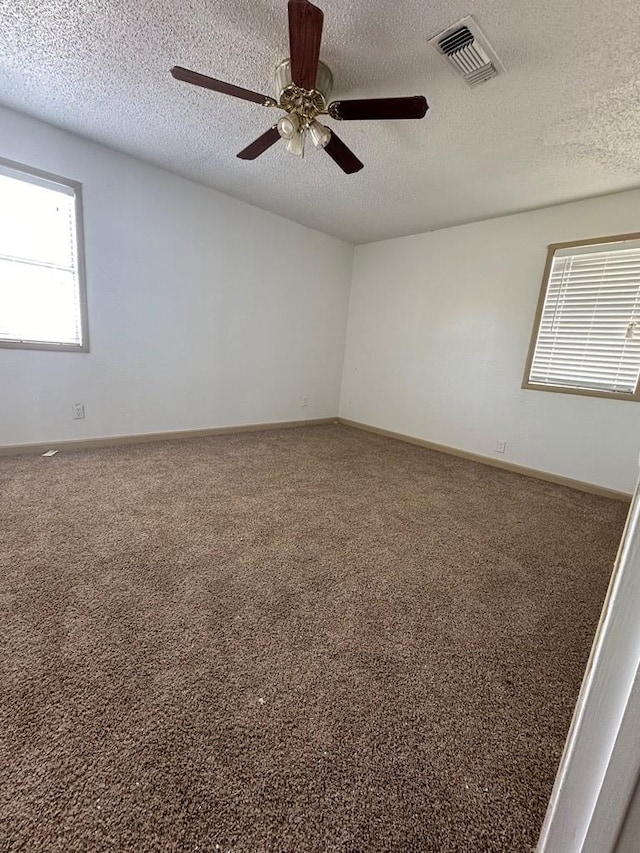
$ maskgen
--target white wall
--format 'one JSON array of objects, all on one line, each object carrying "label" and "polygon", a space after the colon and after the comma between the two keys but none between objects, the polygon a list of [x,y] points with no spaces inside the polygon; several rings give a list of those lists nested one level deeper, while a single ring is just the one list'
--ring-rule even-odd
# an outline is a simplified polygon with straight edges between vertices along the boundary
[{"label": "white wall", "polygon": [[[0,445],[335,416],[338,408],[353,249],[348,245],[22,115],[0,108],[0,156],[83,182],[91,353],[83,354],[0,349]],[[355,252],[340,414],[344,417],[492,457],[497,438],[508,441],[504,460],[629,492],[633,488],[640,437],[640,404],[520,389],[547,243],[640,230],[640,190],[360,247]],[[87,419],[75,422],[70,414],[72,402],[85,402]],[[301,396],[309,397],[309,407],[300,407]]]},{"label": "white wall", "polygon": [[[141,162],[0,107],[0,155],[83,183],[85,239],[91,352],[87,354],[0,349],[0,445],[335,416],[338,408],[353,247]],[[73,421],[71,407],[74,402],[86,403],[86,420]],[[302,395],[310,398],[307,408],[299,406]]]},{"label": "white wall", "polygon": [[[356,247],[340,413],[343,417],[461,449],[631,493],[635,482],[640,434],[640,403],[520,389],[548,243],[640,231],[640,190],[577,203]],[[507,440],[506,454],[494,453],[497,439]]]}]

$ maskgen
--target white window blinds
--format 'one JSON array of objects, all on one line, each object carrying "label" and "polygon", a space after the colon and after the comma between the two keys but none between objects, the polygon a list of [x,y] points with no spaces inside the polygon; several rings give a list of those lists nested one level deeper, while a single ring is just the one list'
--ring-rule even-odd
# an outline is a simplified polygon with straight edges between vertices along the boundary
[{"label": "white window blinds", "polygon": [[0,342],[33,345],[39,344],[81,348],[83,344],[82,313],[78,259],[75,191],[72,187],[0,164]]},{"label": "white window blinds", "polygon": [[625,394],[634,394],[640,371],[640,240],[627,240],[603,244],[557,249],[553,256],[528,379],[529,384]]}]

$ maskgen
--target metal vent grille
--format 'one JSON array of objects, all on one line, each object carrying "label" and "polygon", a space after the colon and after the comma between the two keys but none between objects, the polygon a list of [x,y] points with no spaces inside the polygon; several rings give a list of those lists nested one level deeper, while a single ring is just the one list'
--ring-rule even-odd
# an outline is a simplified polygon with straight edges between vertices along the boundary
[{"label": "metal vent grille", "polygon": [[484,82],[496,76],[504,69],[476,22],[469,16],[430,40],[442,56],[460,77],[471,87]]},{"label": "metal vent grille", "polygon": [[467,26],[462,26],[440,40],[439,45],[442,52],[447,55],[452,55],[457,51],[473,43],[474,39],[473,35]]}]

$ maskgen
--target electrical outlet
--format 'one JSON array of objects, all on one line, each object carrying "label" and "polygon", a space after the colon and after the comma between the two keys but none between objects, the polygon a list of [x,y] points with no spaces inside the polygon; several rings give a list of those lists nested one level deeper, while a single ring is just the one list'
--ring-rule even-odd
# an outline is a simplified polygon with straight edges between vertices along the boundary
[{"label": "electrical outlet", "polygon": [[85,419],[85,407],[83,403],[76,403],[72,405],[73,417],[75,419]]},{"label": "electrical outlet", "polygon": [[300,403],[301,407],[307,407],[308,405],[309,399],[307,396],[303,396],[301,397],[301,401]]},{"label": "electrical outlet", "polygon": [[506,441],[504,440],[497,440],[496,443],[495,447],[495,451],[498,453],[504,453],[506,449]]}]

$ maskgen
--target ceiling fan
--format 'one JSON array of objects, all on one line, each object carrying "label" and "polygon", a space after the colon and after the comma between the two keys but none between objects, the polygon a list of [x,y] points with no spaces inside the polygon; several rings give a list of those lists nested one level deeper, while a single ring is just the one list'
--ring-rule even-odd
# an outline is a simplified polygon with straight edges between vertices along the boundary
[{"label": "ceiling fan", "polygon": [[370,99],[357,99],[328,102],[333,83],[332,72],[319,58],[324,12],[307,0],[288,0],[290,58],[283,60],[276,68],[275,75],[278,98],[273,98],[176,66],[170,70],[175,79],[263,105],[282,109],[284,113],[275,124],[237,155],[240,159],[254,160],[282,138],[287,142],[287,151],[302,158],[304,154],[306,135],[310,137],[315,147],[326,151],[347,175],[363,169],[363,164],[340,139],[335,132],[319,122],[317,117],[326,115],[340,121],[388,119],[422,119],[429,107],[424,96]]}]

